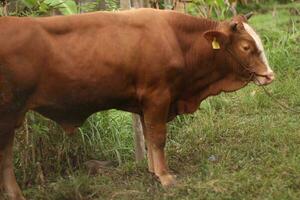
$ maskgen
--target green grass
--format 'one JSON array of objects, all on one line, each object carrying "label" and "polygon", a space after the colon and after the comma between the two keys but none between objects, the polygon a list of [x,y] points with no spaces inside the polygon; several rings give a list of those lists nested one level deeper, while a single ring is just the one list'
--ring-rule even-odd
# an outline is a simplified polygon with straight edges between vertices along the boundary
[{"label": "green grass", "polygon": [[[29,117],[29,132],[33,133],[32,139],[35,146],[24,148],[22,141],[17,141],[16,158],[16,169],[18,180],[25,187],[24,194],[28,199],[41,200],[139,199],[209,199],[213,200],[220,199],[234,200],[239,199],[276,199],[281,200],[300,199],[300,115],[288,112],[276,104],[257,86],[251,85],[239,91],[207,99],[195,114],[186,116],[181,116],[169,124],[169,130],[167,150],[170,167],[177,175],[179,185],[173,189],[163,190],[158,182],[147,171],[146,162],[136,164],[134,160],[130,116],[129,114],[115,111],[94,116],[88,121],[76,136],[69,138],[55,125],[45,126],[45,121],[40,122],[35,121],[35,116]],[[267,88],[277,99],[294,108],[300,110],[300,16],[291,15],[289,5],[278,6],[275,17],[271,12],[254,16],[250,22],[262,36],[270,63],[277,75],[275,82]],[[82,163],[89,159],[112,160],[116,165],[103,170],[96,176],[88,176]],[[35,162],[24,164],[24,152],[32,159],[32,147],[36,151]],[[44,181],[39,178],[36,162],[40,162]],[[299,4],[290,4],[294,7],[300,8]]]}]

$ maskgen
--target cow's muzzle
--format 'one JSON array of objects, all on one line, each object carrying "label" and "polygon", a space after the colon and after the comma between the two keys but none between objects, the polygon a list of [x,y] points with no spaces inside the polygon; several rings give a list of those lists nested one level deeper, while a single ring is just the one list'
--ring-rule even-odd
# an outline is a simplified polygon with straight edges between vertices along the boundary
[{"label": "cow's muzzle", "polygon": [[260,85],[267,85],[271,83],[275,78],[275,75],[273,71],[270,71],[265,74],[258,74],[260,75],[254,74],[253,80],[255,84]]}]

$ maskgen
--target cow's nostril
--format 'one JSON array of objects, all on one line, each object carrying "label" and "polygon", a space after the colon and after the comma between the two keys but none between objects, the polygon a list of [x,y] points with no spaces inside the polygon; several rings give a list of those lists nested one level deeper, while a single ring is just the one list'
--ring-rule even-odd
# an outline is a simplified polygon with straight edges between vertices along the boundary
[{"label": "cow's nostril", "polygon": [[269,80],[273,80],[275,77],[275,75],[273,71],[270,72],[265,75],[265,77]]},{"label": "cow's nostril", "polygon": [[275,79],[275,75],[274,72],[269,72],[267,75],[266,73],[266,77],[268,81],[271,81]]}]

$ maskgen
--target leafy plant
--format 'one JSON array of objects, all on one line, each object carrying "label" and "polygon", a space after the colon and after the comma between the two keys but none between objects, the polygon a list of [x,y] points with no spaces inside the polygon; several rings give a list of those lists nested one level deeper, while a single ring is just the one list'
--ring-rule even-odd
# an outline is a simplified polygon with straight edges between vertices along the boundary
[{"label": "leafy plant", "polygon": [[114,11],[119,9],[119,2],[116,0],[105,0],[106,7],[108,11]]},{"label": "leafy plant", "polygon": [[220,19],[224,19],[228,13],[229,9],[229,8],[225,3],[223,0],[193,0],[191,4],[188,5],[188,13],[192,14],[193,15],[199,15],[199,16],[208,18],[212,17]]},{"label": "leafy plant", "polygon": [[85,2],[79,1],[78,4],[78,9],[80,13],[83,12],[92,12],[96,10],[97,10],[97,6],[99,5],[100,1],[101,0],[96,0],[92,2]]},{"label": "leafy plant", "polygon": [[42,15],[48,13],[53,10],[59,10],[62,14],[66,15],[75,14],[78,12],[77,6],[75,2],[76,1],[70,0],[22,0],[23,4],[33,13],[36,15]]}]

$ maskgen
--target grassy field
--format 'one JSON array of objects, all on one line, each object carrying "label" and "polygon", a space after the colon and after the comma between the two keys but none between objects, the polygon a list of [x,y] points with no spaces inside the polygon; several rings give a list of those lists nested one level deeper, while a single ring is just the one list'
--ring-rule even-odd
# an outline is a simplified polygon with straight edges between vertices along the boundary
[{"label": "grassy field", "polygon": [[[65,136],[55,140],[47,137],[53,144],[52,148],[47,148],[49,155],[38,155],[43,174],[37,175],[40,167],[27,165],[21,162],[22,153],[30,150],[18,151],[26,141],[17,141],[16,170],[19,182],[25,180],[24,175],[35,177],[35,181],[30,182],[23,181],[24,193],[28,199],[37,200],[81,200],[104,199],[139,199],[143,200],[152,199],[209,199],[213,200],[222,199],[276,199],[281,200],[300,199],[300,115],[288,112],[271,101],[261,88],[252,84],[240,91],[207,99],[195,114],[187,116],[181,116],[169,124],[169,130],[167,150],[170,167],[177,176],[179,183],[177,187],[166,190],[162,189],[160,185],[147,171],[146,162],[135,164],[134,159],[130,118],[129,114],[114,111],[102,114],[104,120],[96,122],[99,118],[95,116],[90,119],[81,130],[79,134],[72,139]],[[270,12],[258,14],[249,22],[257,29],[263,39],[270,63],[277,75],[275,82],[267,88],[277,99],[300,111],[300,17],[296,15],[300,8],[300,3],[272,7]],[[104,169],[95,176],[88,176],[81,162],[92,158],[95,159],[112,160],[115,166]],[[41,133],[41,128],[33,127],[35,116],[30,116],[29,121],[31,133],[38,129]],[[42,138],[51,131],[51,127],[43,131]],[[69,148],[68,156],[60,153]],[[39,148],[46,148],[41,141]],[[35,135],[35,140],[39,141],[39,137]],[[69,159],[77,156],[81,159]],[[51,166],[46,170],[44,166]]]}]

